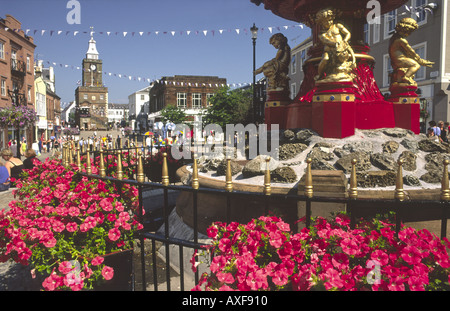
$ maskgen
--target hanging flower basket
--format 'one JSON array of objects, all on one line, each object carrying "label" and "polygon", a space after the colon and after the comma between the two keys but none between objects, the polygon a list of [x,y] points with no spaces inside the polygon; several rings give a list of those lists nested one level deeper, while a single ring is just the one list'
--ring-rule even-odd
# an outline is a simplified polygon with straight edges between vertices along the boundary
[{"label": "hanging flower basket", "polygon": [[20,105],[11,104],[10,106],[0,108],[0,126],[3,127],[25,128],[34,125],[36,120],[36,114],[35,110],[31,107]]}]

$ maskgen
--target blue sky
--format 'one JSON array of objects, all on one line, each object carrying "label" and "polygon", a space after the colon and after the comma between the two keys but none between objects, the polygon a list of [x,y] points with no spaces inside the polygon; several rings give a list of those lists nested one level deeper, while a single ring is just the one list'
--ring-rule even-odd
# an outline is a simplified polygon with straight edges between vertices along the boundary
[{"label": "blue sky", "polygon": [[88,47],[90,27],[94,27],[94,37],[97,42],[97,48],[103,61],[103,71],[109,74],[103,76],[103,80],[109,91],[109,103],[128,103],[128,95],[149,85],[146,79],[155,80],[164,76],[183,75],[210,75],[225,78],[229,84],[252,83],[253,49],[249,28],[255,23],[260,29],[256,46],[256,67],[275,56],[276,50],[268,43],[272,33],[281,32],[288,38],[291,48],[300,43],[310,35],[310,29],[306,27],[301,28],[299,23],[281,18],[264,9],[263,5],[257,6],[248,0],[166,0],[162,1],[150,0],[78,0],[81,6],[81,24],[68,24],[66,18],[71,9],[66,8],[68,0],[0,0],[1,17],[10,14],[20,21],[24,30],[28,29],[36,44],[35,57],[44,60],[44,65],[49,66],[48,61],[55,68],[57,93],[63,102],[73,101],[77,83],[81,78],[81,70],[75,68],[80,67]]}]

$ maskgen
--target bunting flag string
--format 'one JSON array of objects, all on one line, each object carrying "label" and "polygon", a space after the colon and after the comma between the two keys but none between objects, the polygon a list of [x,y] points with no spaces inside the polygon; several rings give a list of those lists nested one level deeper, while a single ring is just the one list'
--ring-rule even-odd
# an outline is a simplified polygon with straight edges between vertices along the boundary
[{"label": "bunting flag string", "polygon": [[[158,79],[145,78],[145,77],[116,73],[106,72],[102,72],[103,75],[107,76],[127,79],[130,81],[142,82],[146,82],[151,85],[163,82],[167,85],[180,86],[188,86],[203,87],[207,86],[212,87],[224,87],[224,84],[216,84],[196,83],[177,81],[177,82]],[[90,69],[85,69],[79,66],[70,65],[59,63],[47,61],[42,61],[50,66],[70,69],[75,70],[81,70],[85,72],[90,72]],[[227,86],[232,88],[250,86],[254,83],[248,83],[244,82],[242,83],[227,83],[226,87]],[[256,84],[265,84],[265,81],[257,81]],[[80,85],[82,81],[78,81],[77,84]]]},{"label": "bunting flag string", "polygon": [[[221,35],[225,33],[235,33],[239,35],[243,33],[247,36],[250,32],[250,30],[246,28],[239,28],[211,30],[198,30],[194,31],[190,30],[178,31],[173,30],[169,31],[118,31],[114,32],[110,31],[86,31],[74,30],[66,31],[62,30],[32,29],[16,29],[5,27],[5,31],[11,30],[17,32],[23,31],[27,35],[31,35],[35,36],[38,35],[43,36],[47,34],[51,37],[55,37],[63,35],[67,36],[71,35],[76,36],[80,34],[84,35],[93,33],[103,35],[110,37],[112,35],[123,37],[140,37],[153,35],[157,36],[161,35],[170,35],[173,37],[178,34],[180,35],[185,35],[189,36],[193,34],[198,35],[202,33],[205,37],[209,35],[215,36],[217,33]],[[267,29],[271,34],[277,31],[281,31],[296,28],[304,29],[302,28],[306,27],[302,24],[294,24],[296,25],[284,26],[271,26],[259,28],[258,32],[263,32]]]}]

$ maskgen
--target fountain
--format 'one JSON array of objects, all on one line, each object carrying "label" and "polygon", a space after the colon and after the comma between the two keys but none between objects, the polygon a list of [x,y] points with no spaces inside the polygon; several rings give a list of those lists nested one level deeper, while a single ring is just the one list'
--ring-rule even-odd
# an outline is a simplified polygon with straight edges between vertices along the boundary
[{"label": "fountain", "polygon": [[[279,159],[279,167],[296,177],[288,181],[280,182],[272,179],[271,192],[284,195],[305,193],[305,169],[311,164],[315,196],[348,197],[348,181],[350,176],[351,162],[357,159],[358,183],[368,188],[360,192],[360,197],[371,198],[392,198],[396,181],[395,175],[398,161],[405,162],[403,175],[409,183],[408,196],[412,198],[436,198],[439,194],[438,185],[442,176],[442,161],[450,147],[433,145],[424,135],[419,133],[419,116],[420,106],[413,77],[419,66],[432,66],[432,63],[408,52],[407,36],[418,27],[414,20],[406,17],[399,22],[392,37],[389,50],[394,71],[391,77],[390,96],[385,99],[378,87],[373,74],[374,58],[370,56],[368,46],[363,43],[363,28],[369,11],[366,0],[250,0],[281,17],[308,25],[312,30],[313,45],[308,52],[308,57],[303,67],[305,76],[299,92],[292,101],[289,97],[289,88],[286,73],[290,60],[290,48],[283,34],[274,34],[269,41],[277,50],[275,58],[264,63],[254,74],[264,73],[268,81],[265,114],[267,127],[277,123],[281,129],[279,154],[294,150],[295,154],[289,158]],[[264,193],[266,181],[264,172],[251,178],[245,177],[243,171],[233,176],[225,176],[212,172],[199,175],[198,181],[201,187],[243,191],[253,193]],[[198,194],[199,222],[202,232],[212,221],[225,219],[226,202],[224,194]],[[259,197],[243,200],[238,196],[231,196],[232,215],[236,215],[233,221],[245,222],[262,214],[269,197]],[[286,221],[295,221],[304,214],[304,208],[297,202],[270,201],[269,210],[277,210],[286,216]],[[184,192],[178,197],[176,211],[186,224],[192,226],[192,193]],[[382,15],[404,4],[406,0],[379,0]],[[182,179],[193,174],[192,169],[188,166],[178,170]],[[331,209],[342,209],[346,207],[335,205]],[[322,209],[326,215],[330,205]],[[271,168],[270,173],[274,177],[275,170]]]},{"label": "fountain", "polygon": [[[265,110],[266,124],[279,124],[281,129],[308,128],[313,130],[323,137],[342,138],[354,135],[355,129],[402,128],[412,130],[415,134],[419,133],[419,116],[420,106],[416,92],[417,86],[412,83],[399,83],[391,86],[391,96],[385,100],[379,89],[373,75],[374,58],[369,54],[370,49],[363,41],[364,25],[367,21],[367,15],[371,10],[369,3],[375,1],[357,0],[329,0],[325,1],[305,0],[250,0],[257,5],[263,4],[266,9],[283,18],[303,23],[311,28],[313,45],[308,52],[308,58],[305,62],[304,69],[305,76],[299,92],[293,101],[280,98],[277,93],[269,94]],[[380,14],[387,13],[405,4],[407,0],[380,0]],[[430,65],[424,62],[420,65]]]}]

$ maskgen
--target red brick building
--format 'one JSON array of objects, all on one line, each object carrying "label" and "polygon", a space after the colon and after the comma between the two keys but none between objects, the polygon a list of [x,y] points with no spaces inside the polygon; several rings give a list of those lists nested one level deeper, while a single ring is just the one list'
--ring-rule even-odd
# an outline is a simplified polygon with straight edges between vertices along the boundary
[{"label": "red brick building", "polygon": [[[21,104],[28,105],[34,108],[34,104],[35,100],[34,96],[34,52],[36,47],[32,37],[28,36],[21,28],[21,23],[11,15],[6,15],[6,18],[0,18],[0,107],[10,106],[13,100],[18,100]],[[0,147],[4,147],[8,143],[9,139],[14,139],[16,134],[16,129],[12,128],[7,129],[0,129]],[[30,142],[33,135],[33,129],[20,129],[19,137],[27,137]]]}]

